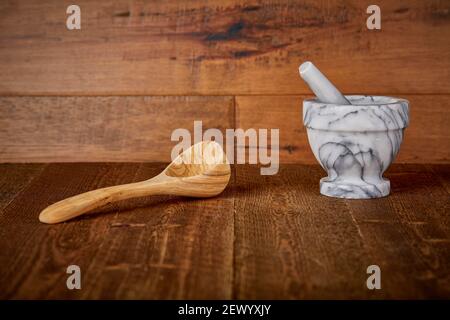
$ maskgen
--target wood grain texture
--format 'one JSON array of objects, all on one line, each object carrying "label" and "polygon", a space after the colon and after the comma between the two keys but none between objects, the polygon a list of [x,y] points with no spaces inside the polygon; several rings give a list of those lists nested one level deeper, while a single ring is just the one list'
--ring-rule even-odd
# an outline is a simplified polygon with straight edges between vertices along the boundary
[{"label": "wood grain texture", "polygon": [[[392,193],[389,197],[372,200],[343,200],[320,196],[318,191],[319,179],[325,173],[317,166],[284,165],[277,176],[268,177],[260,176],[257,168],[237,167],[236,178],[235,254],[235,296],[240,299],[359,298],[442,298],[450,296],[450,231],[448,227],[448,213],[450,209],[449,194],[436,177],[445,166],[432,166],[437,174],[432,174],[422,165],[395,165],[387,174],[392,184]],[[373,291],[366,289],[367,266],[374,264],[381,267],[382,289]]]},{"label": "wood grain texture", "polygon": [[[1,298],[47,299],[52,298],[85,299],[94,298],[111,299],[115,298],[134,299],[140,298],[155,299],[199,299],[203,298],[220,299],[230,298],[232,293],[233,229],[233,200],[229,189],[221,197],[198,201],[176,197],[162,196],[131,200],[106,207],[100,212],[69,223],[52,226],[36,223],[39,210],[56,201],[75,194],[100,187],[141,180],[152,177],[163,170],[166,165],[114,164],[52,164],[47,166],[39,178],[32,181],[27,187],[0,215],[0,276]],[[66,290],[66,267],[72,264],[78,264],[82,271],[82,290]]]},{"label": "wood grain texture", "polygon": [[0,97],[0,162],[71,162],[82,161],[86,162],[105,161],[170,161],[171,150],[178,142],[171,142],[171,133],[178,128],[184,128],[190,131],[193,139],[194,120],[202,120],[203,129],[214,128],[221,130],[234,127],[234,109],[232,97],[200,97]]},{"label": "wood grain texture", "polygon": [[14,164],[4,164],[0,166],[0,209],[6,207],[28,183],[42,172],[46,165],[40,164],[24,164],[20,165]]},{"label": "wood grain texture", "polygon": [[[237,96],[236,101],[236,127],[245,129],[252,128],[280,128],[280,163],[317,163],[309,145],[305,127],[303,126],[302,113],[302,100],[309,96]],[[450,159],[450,95],[402,95],[402,97],[410,101],[410,125],[405,132],[405,137],[396,161],[408,163],[448,163]]]},{"label": "wood grain texture", "polygon": [[344,93],[389,94],[412,93],[450,93],[450,5],[448,1],[413,1],[381,0],[377,2],[382,11],[382,31],[369,31],[366,26],[367,8],[373,2],[356,0],[252,1],[197,0],[168,2],[163,0],[147,2],[133,0],[77,1],[82,13],[81,30],[69,31],[65,25],[67,16],[65,12],[71,1],[49,0],[3,0],[0,6],[0,95],[163,95],[308,94],[309,90],[298,75],[297,68],[302,61],[313,60]]},{"label": "wood grain texture", "polygon": [[[234,107],[233,97],[175,97],[171,97],[0,97],[0,162],[34,162],[117,161],[170,161],[170,151],[177,143],[170,140],[172,131],[177,128],[186,128],[193,134],[194,120],[202,120],[204,129],[217,128],[224,132],[225,128],[262,129],[280,128],[280,163],[316,163],[308,143],[301,116],[302,100],[309,96],[237,96]],[[449,115],[450,95],[401,95],[410,101],[411,122],[410,127],[406,129],[405,138],[396,161],[412,163],[448,163],[450,159],[450,120]]]},{"label": "wood grain texture", "polygon": [[[432,173],[422,165],[400,165],[392,168],[387,175],[393,187],[391,196],[380,201],[371,207],[362,202],[355,201],[346,203],[362,236],[371,261],[379,265],[383,273],[384,288],[389,289],[388,298],[396,298],[392,293],[403,291],[403,298],[437,298],[448,297],[450,293],[450,215],[450,195],[439,178],[441,174],[449,166],[433,166],[437,173]],[[448,175],[443,181],[449,182]]]},{"label": "wood grain texture", "polygon": [[427,167],[430,171],[436,175],[438,179],[444,186],[448,193],[450,193],[450,169],[449,167],[444,165],[440,166],[438,166],[428,165]]},{"label": "wood grain texture", "polygon": [[[22,184],[21,191],[12,196],[5,194],[10,204],[0,208],[0,298],[48,299],[53,298],[82,299],[228,299],[369,298],[447,298],[450,294],[450,220],[449,165],[393,165],[386,175],[392,182],[392,193],[389,197],[371,200],[348,200],[328,198],[319,194],[318,183],[324,172],[316,165],[282,165],[278,176],[261,176],[256,166],[235,166],[236,173],[230,187],[219,197],[203,200],[194,200],[176,197],[150,197],[121,202],[79,219],[53,226],[41,224],[37,219],[40,210],[49,204],[77,193],[111,185],[142,180],[155,175],[165,168],[166,164],[85,164],[66,164],[32,165],[41,172]],[[80,265],[82,273],[82,290],[66,290],[66,267],[71,264]],[[366,288],[366,267],[373,264],[381,266],[382,290],[371,291]],[[20,176],[26,168],[21,164],[2,165],[0,171],[9,177]]]}]

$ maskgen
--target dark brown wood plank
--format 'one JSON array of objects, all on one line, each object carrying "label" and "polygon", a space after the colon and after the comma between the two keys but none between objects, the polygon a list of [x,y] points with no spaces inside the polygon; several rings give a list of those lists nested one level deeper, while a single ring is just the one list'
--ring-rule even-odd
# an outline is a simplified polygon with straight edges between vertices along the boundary
[{"label": "dark brown wood plank", "polygon": [[[392,183],[392,194],[387,198],[371,200],[344,200],[325,197],[318,194],[319,178],[325,174],[318,166],[283,165],[278,176],[267,177],[261,176],[256,168],[238,167],[236,175],[236,195],[235,296],[242,299],[286,298],[291,299],[308,298],[444,298],[449,296],[450,262],[450,231],[448,227],[449,195],[433,174],[420,165],[394,165],[387,175]],[[374,264],[381,267],[382,289],[373,291],[366,288],[367,267]]]},{"label": "dark brown wood plank", "polygon": [[[391,180],[392,192],[389,197],[372,201],[347,201],[348,206],[362,236],[365,244],[373,263],[380,266],[383,280],[383,289],[389,298],[444,298],[450,296],[450,197],[438,179],[440,172],[432,173],[427,170],[424,165],[394,165],[385,176]],[[439,167],[448,169],[448,165]]]},{"label": "dark brown wood plank", "polygon": [[202,120],[203,129],[214,128],[221,130],[234,127],[234,112],[233,99],[229,97],[198,97],[0,97],[0,162],[72,162],[119,161],[159,161],[170,162],[171,149],[179,142],[171,142],[171,133],[178,128],[184,128],[190,131],[193,140],[194,120]]},{"label": "dark brown wood plank", "polygon": [[[53,226],[40,224],[37,219],[39,211],[50,203],[90,189],[149,178],[164,169],[164,164],[86,164],[50,164],[31,180],[0,213],[0,298],[152,298],[208,298],[267,298],[272,299],[323,298],[444,298],[449,296],[450,262],[450,203],[446,187],[450,182],[449,165],[393,165],[386,175],[391,181],[392,193],[389,197],[366,201],[334,199],[321,196],[318,191],[318,180],[325,173],[316,165],[283,165],[277,176],[261,176],[257,166],[237,166],[233,185],[217,198],[201,200],[161,197],[143,198],[111,205],[83,218]],[[82,291],[67,291],[65,268],[71,264],[80,265],[82,272]],[[382,274],[382,290],[372,291],[366,289],[366,267],[372,264],[380,265]],[[12,178],[24,169],[24,165],[2,165],[0,169]]]},{"label": "dark brown wood plank", "polygon": [[[154,176],[165,167],[160,164],[52,164],[16,198],[0,216],[1,233],[0,246],[0,297],[5,298],[87,298],[91,299],[108,298],[148,298],[152,299],[183,298],[210,298],[225,299],[231,297],[232,288],[233,234],[233,200],[229,189],[221,197],[205,200],[184,199],[173,197],[153,197],[127,201],[106,207],[98,212],[80,219],[57,225],[43,225],[38,220],[38,214],[44,207],[60,199],[95,188],[145,179]],[[66,288],[66,267],[72,264],[80,265],[82,275],[82,289],[71,291]]]},{"label": "dark brown wood plank", "polygon": [[435,164],[433,165],[426,165],[426,167],[434,173],[439,181],[441,182],[445,189],[450,195],[450,166],[446,165],[439,165]]},{"label": "dark brown wood plank", "polygon": [[14,198],[17,194],[21,192],[34,178],[40,174],[45,167],[45,165],[41,164],[0,164],[0,210],[7,206]]},{"label": "dark brown wood plank", "polygon": [[381,7],[382,28],[379,32],[366,29],[367,9],[370,2],[353,0],[249,1],[180,1],[168,3],[163,0],[147,2],[123,0],[94,1],[82,0],[76,2],[81,8],[81,30],[67,31],[65,10],[72,2],[56,0],[3,0],[0,5],[0,94],[37,95],[124,95],[261,94],[308,94],[309,90],[298,75],[297,68],[302,61],[313,60],[344,92],[377,93],[449,93],[450,43],[450,4],[446,1],[378,0],[377,5]]},{"label": "dark brown wood plank", "polygon": [[382,292],[373,293],[365,289],[366,269],[370,264],[370,260],[364,247],[364,243],[344,201],[319,196],[318,188],[319,178],[323,175],[319,166],[283,165],[276,176],[261,176],[258,168],[238,165],[236,174],[235,261],[235,297],[239,299],[274,299],[337,298],[382,297]]},{"label": "dark brown wood plank", "polygon": [[[305,128],[302,119],[302,102],[307,96],[237,96],[236,101],[236,127],[245,129],[254,128],[280,128],[280,163],[317,163],[309,146]],[[410,101],[410,125],[405,132],[405,137],[396,161],[407,163],[449,163],[450,159],[450,108],[450,95],[400,95]]]}]

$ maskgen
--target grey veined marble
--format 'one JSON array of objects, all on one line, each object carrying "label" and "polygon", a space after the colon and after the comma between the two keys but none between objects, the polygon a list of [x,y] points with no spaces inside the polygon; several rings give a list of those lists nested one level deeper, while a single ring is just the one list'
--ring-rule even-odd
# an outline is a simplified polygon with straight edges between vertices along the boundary
[{"label": "grey veined marble", "polygon": [[383,173],[394,160],[398,152],[403,139],[404,129],[409,125],[409,108],[408,101],[397,98],[378,96],[345,96],[353,105],[339,105],[322,103],[314,99],[303,101],[303,121],[306,128],[310,145],[316,158],[327,172],[329,176],[320,180],[320,192],[324,195],[334,197],[354,199],[361,199],[376,198],[386,196],[390,193],[390,182],[382,177]]}]

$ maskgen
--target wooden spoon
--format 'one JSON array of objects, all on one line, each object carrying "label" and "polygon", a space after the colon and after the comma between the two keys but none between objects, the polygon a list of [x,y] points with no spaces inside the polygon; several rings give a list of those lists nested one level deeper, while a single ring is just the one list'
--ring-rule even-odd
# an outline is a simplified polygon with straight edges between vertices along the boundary
[{"label": "wooden spoon", "polygon": [[113,202],[138,197],[154,195],[172,195],[194,197],[211,197],[220,194],[228,184],[231,174],[230,166],[222,148],[219,144],[213,141],[198,143],[182,153],[161,173],[157,176],[145,181],[103,188],[91,191],[68,198],[51,205],[42,211],[39,216],[40,222],[51,224],[62,222],[86,213],[92,210]]}]

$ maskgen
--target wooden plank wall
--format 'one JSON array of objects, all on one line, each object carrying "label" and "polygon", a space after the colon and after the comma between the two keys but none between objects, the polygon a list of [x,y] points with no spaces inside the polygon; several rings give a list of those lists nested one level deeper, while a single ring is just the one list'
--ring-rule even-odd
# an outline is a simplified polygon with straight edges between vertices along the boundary
[{"label": "wooden plank wall", "polygon": [[366,27],[366,8],[373,2],[364,0],[333,1],[317,0],[291,1],[214,0],[169,1],[108,0],[100,1],[78,0],[74,2],[81,7],[81,30],[66,30],[66,8],[74,1],[58,0],[1,0],[0,5],[0,162],[133,161],[168,161],[171,148],[176,144],[169,139],[172,130],[180,127],[192,130],[194,120],[203,120],[204,127],[231,128],[280,128],[280,161],[292,163],[315,163],[308,145],[300,114],[301,100],[311,93],[298,76],[297,66],[304,60],[313,60],[344,93],[378,94],[405,97],[411,101],[411,125],[408,130],[397,161],[442,163],[450,161],[450,1],[379,0],[383,30],[368,31]]}]

